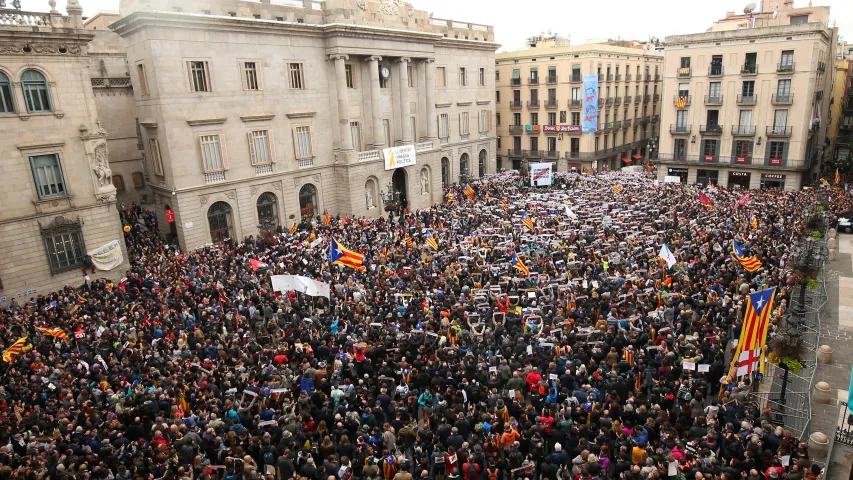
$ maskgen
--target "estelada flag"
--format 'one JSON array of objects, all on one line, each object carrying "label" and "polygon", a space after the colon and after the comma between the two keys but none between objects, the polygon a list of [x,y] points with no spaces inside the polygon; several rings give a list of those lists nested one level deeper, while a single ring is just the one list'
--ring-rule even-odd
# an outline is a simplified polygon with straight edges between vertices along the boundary
[{"label": "estelada flag", "polygon": [[325,225],[329,225],[331,221],[331,217],[330,214],[326,211],[324,211],[323,218],[323,224]]},{"label": "estelada flag", "polygon": [[337,264],[347,266],[354,269],[360,270],[364,269],[363,265],[364,255],[360,253],[348,249],[342,245],[336,240],[332,238],[330,249],[330,257],[333,264]]},{"label": "estelada flag", "polygon": [[16,356],[21,353],[28,337],[22,337],[16,341],[5,350],[2,355],[2,360],[6,362],[11,362],[14,358]]},{"label": "estelada flag", "polygon": [[56,338],[63,339],[67,339],[68,337],[67,333],[62,330],[63,329],[55,328],[35,327],[37,331],[39,331],[49,336]]},{"label": "estelada flag", "polygon": [[835,185],[839,185],[841,182],[841,178],[840,173],[838,167],[836,170],[835,177],[834,181]]},{"label": "estelada flag", "polygon": [[529,270],[520,258],[519,259],[517,255],[514,251],[511,264],[514,268],[518,269],[522,274],[526,276],[530,274]]},{"label": "estelada flag", "polygon": [[425,240],[427,244],[431,246],[434,250],[438,251],[439,250],[439,246],[436,240],[432,236],[430,231],[427,231],[425,235]]},{"label": "estelada flag", "polygon": [[411,237],[406,237],[405,241],[407,246],[407,247],[412,248],[413,246],[413,241]]},{"label": "estelada flag", "polygon": [[741,333],[728,377],[729,380],[746,375],[758,369],[762,350],[766,342],[766,338],[774,303],[775,291],[776,287],[749,294],[747,301],[744,320],[741,329]]},{"label": "estelada flag", "polygon": [[475,192],[471,186],[469,185],[471,184],[466,184],[466,188],[462,191],[471,201],[475,200]]},{"label": "estelada flag", "polygon": [[522,215],[521,219],[522,223],[526,226],[531,230],[534,230],[534,224],[533,219],[528,216],[527,212],[523,212]]},{"label": "estelada flag", "polygon": [[249,258],[249,262],[253,271],[256,271],[260,269],[267,269],[269,265],[256,259]]}]

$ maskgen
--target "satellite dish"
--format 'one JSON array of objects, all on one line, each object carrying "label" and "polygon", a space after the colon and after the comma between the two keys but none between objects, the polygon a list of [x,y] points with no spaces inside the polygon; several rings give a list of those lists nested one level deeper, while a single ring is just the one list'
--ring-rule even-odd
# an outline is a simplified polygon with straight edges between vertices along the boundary
[{"label": "satellite dish", "polygon": [[750,15],[748,14],[750,14],[754,11],[756,7],[756,3],[752,2],[751,1],[744,9],[744,14]]}]

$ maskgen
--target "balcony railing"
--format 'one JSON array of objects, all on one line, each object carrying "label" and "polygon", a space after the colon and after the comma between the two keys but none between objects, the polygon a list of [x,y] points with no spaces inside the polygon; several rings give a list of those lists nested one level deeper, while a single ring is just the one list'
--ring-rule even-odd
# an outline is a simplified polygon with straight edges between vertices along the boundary
[{"label": "balcony railing", "polygon": [[788,93],[778,94],[772,94],[771,103],[774,105],[788,105],[792,104],[793,100],[793,93]]},{"label": "balcony railing", "polygon": [[543,155],[543,151],[539,150],[523,150],[523,156],[527,158],[541,158]]},{"label": "balcony railing", "polygon": [[692,127],[691,125],[678,125],[672,124],[674,125],[670,125],[670,134],[675,135],[686,135],[691,133]]},{"label": "balcony railing", "polygon": [[722,135],[722,126],[718,125],[700,125],[700,129],[699,131],[701,135],[708,136],[717,136]]},{"label": "balcony railing", "polygon": [[529,80],[528,84],[531,85],[537,85],[539,84],[539,80],[537,76],[536,78],[531,77]]},{"label": "balcony railing", "polygon": [[622,122],[620,121],[614,121],[611,128],[615,130],[618,129],[620,129],[622,125]]},{"label": "balcony railing", "polygon": [[225,171],[217,171],[215,172],[204,173],[205,183],[207,184],[218,183],[226,181]]},{"label": "balcony railing", "polygon": [[584,160],[591,161],[597,159],[597,154],[594,152],[589,152],[572,151],[568,152],[565,152],[565,158],[569,160]]},{"label": "balcony railing", "polygon": [[552,100],[546,100],[545,103],[545,108],[548,109],[553,109],[558,108],[558,103],[556,99]]},{"label": "balcony railing", "polygon": [[658,115],[654,115],[653,117],[652,115],[651,122],[654,124],[659,122],[660,120],[660,116]]},{"label": "balcony railing", "polygon": [[599,107],[603,106],[605,101],[604,98],[600,97],[599,97],[598,101],[598,105]]},{"label": "balcony railing", "polygon": [[524,126],[522,125],[509,125],[509,132],[512,134],[519,134],[524,133]]},{"label": "balcony railing", "polygon": [[651,95],[646,94],[646,95],[643,96],[643,103],[650,103],[651,99]]},{"label": "balcony railing", "polygon": [[641,103],[642,101],[642,95],[638,95],[634,97],[634,103],[637,104]]},{"label": "balcony railing", "polygon": [[788,126],[766,126],[766,135],[769,137],[790,137],[792,134],[792,127]]},{"label": "balcony railing", "polygon": [[667,163],[701,164],[714,163],[720,163],[737,165],[742,166],[756,166],[756,167],[803,171],[809,169],[811,165],[809,161],[805,160],[779,159],[771,159],[767,161],[751,156],[739,156],[735,155],[731,156],[721,157],[717,155],[712,156],[712,160],[706,160],[705,155],[690,155],[667,153],[659,153],[658,159]]},{"label": "balcony railing", "polygon": [[599,79],[598,77],[599,82],[603,82],[604,80],[604,74],[600,73],[598,75]]},{"label": "balcony railing", "polygon": [[756,75],[758,72],[758,65],[756,64],[744,64],[741,68],[741,74],[744,75]]},{"label": "balcony railing", "polygon": [[357,156],[358,162],[365,162],[377,160],[380,160],[382,151],[380,150],[370,150],[366,151],[358,152]]},{"label": "balcony railing", "polygon": [[637,74],[636,79],[637,82],[639,82],[643,80],[643,74]]},{"label": "balcony railing", "polygon": [[523,103],[520,101],[510,101],[509,104],[510,109],[520,109],[523,107]]},{"label": "balcony railing", "polygon": [[632,103],[633,97],[629,95],[625,97],[625,104],[628,105]]},{"label": "balcony railing", "polygon": [[581,83],[582,81],[582,75],[580,74],[572,74],[570,77],[570,83]]},{"label": "balcony railing", "polygon": [[660,74],[656,73],[654,75],[654,81],[657,82],[661,80],[661,78]]},{"label": "balcony railing", "polygon": [[722,102],[723,98],[721,94],[719,95],[713,96],[709,95],[705,97],[705,105],[722,105]]},{"label": "balcony railing", "polygon": [[637,124],[638,126],[645,127],[649,122],[649,117],[647,116],[639,119],[638,118]]},{"label": "balcony railing", "polygon": [[644,82],[647,83],[651,81],[652,81],[653,78],[651,74],[647,72],[646,72],[644,76]]},{"label": "balcony railing", "polygon": [[656,103],[660,101],[660,94],[654,94],[653,97],[653,102],[655,102]]},{"label": "balcony railing", "polygon": [[[416,152],[421,153],[419,152],[424,152],[432,150],[434,148],[434,144],[431,140],[426,142],[422,142],[415,144]],[[483,133],[489,133],[487,132],[480,132]],[[482,134],[481,133],[481,138],[483,138]]]},{"label": "balcony railing", "polygon": [[628,72],[625,76],[625,81],[627,82],[631,82],[632,80],[632,75],[629,73]]},{"label": "balcony railing", "polygon": [[507,154],[508,156],[513,157],[522,157],[523,155],[523,150],[519,149],[508,149]]},{"label": "balcony railing", "polygon": [[753,94],[748,96],[741,94],[737,94],[737,104],[742,105],[755,105],[757,100],[757,96]]},{"label": "balcony railing", "polygon": [[606,105],[612,105],[614,102],[614,97],[607,97],[606,100]]},{"label": "balcony railing", "polygon": [[621,105],[622,103],[622,98],[620,97],[615,97],[614,101],[614,105]]},{"label": "balcony railing", "polygon": [[520,86],[521,84],[521,79],[519,78],[512,78],[511,81],[511,86]]},{"label": "balcony railing", "polygon": [[542,158],[551,159],[557,159],[561,156],[559,151],[543,151],[542,154]]},{"label": "balcony railing", "polygon": [[273,172],[273,163],[264,164],[258,165],[253,166],[255,176],[260,176],[274,173]]},{"label": "balcony railing", "polygon": [[795,69],[795,63],[781,63],[777,64],[776,72],[779,74],[793,74]]},{"label": "balcony railing", "polygon": [[712,65],[709,67],[709,71],[708,76],[711,77],[718,77],[723,76],[723,66],[721,65]]},{"label": "balcony railing", "polygon": [[609,82],[613,81],[613,74],[608,73],[606,76],[606,81]]},{"label": "balcony railing", "polygon": [[[679,105],[679,101],[681,98],[685,98],[685,97],[679,97],[679,95],[675,95],[673,100],[673,104],[678,107],[681,108],[683,107]],[[682,105],[685,106],[690,106],[692,103],[692,95],[685,96],[687,97],[686,98],[686,102]]]},{"label": "balcony railing", "polygon": [[530,108],[539,108],[540,104],[539,100],[531,100],[527,102],[527,107]]},{"label": "balcony railing", "polygon": [[574,109],[581,108],[582,106],[582,101],[580,100],[569,100],[568,104],[570,109]]},{"label": "balcony railing", "polygon": [[615,81],[617,82],[621,82],[622,79],[622,75],[620,74],[616,74],[615,77]]},{"label": "balcony railing", "polygon": [[600,124],[599,125],[598,132],[609,132],[611,129],[611,123],[609,122],[605,122]]},{"label": "balcony railing", "polygon": [[626,129],[631,127],[633,122],[633,120],[631,119],[627,119],[622,122],[622,127]]},{"label": "balcony railing", "polygon": [[732,136],[754,136],[756,132],[756,127],[749,125],[732,125]]},{"label": "balcony railing", "polygon": [[678,77],[681,78],[687,78],[691,77],[691,68],[689,67],[680,67],[678,71]]},{"label": "balcony railing", "polygon": [[547,84],[557,84],[558,82],[558,80],[556,76],[548,76],[547,79]]}]

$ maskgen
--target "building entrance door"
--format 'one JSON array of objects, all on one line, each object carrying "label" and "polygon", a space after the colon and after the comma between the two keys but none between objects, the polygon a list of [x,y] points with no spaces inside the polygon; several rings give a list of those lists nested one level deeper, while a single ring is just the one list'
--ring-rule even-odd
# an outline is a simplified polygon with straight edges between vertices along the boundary
[{"label": "building entrance door", "polygon": [[399,201],[402,208],[408,208],[407,197],[407,176],[405,170],[402,168],[397,168],[392,175],[392,180],[395,196]]}]

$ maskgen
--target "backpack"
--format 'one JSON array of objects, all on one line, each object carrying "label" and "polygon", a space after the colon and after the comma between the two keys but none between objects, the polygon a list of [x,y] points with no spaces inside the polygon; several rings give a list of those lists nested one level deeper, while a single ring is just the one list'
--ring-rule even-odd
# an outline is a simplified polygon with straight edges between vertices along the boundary
[{"label": "backpack", "polygon": [[487,480],[498,480],[499,476],[498,475],[498,470],[497,468],[491,469],[492,468],[488,469],[487,470]]},{"label": "backpack", "polygon": [[263,453],[263,462],[268,465],[272,465],[275,463],[275,459],[273,454],[272,451],[268,450]]}]

